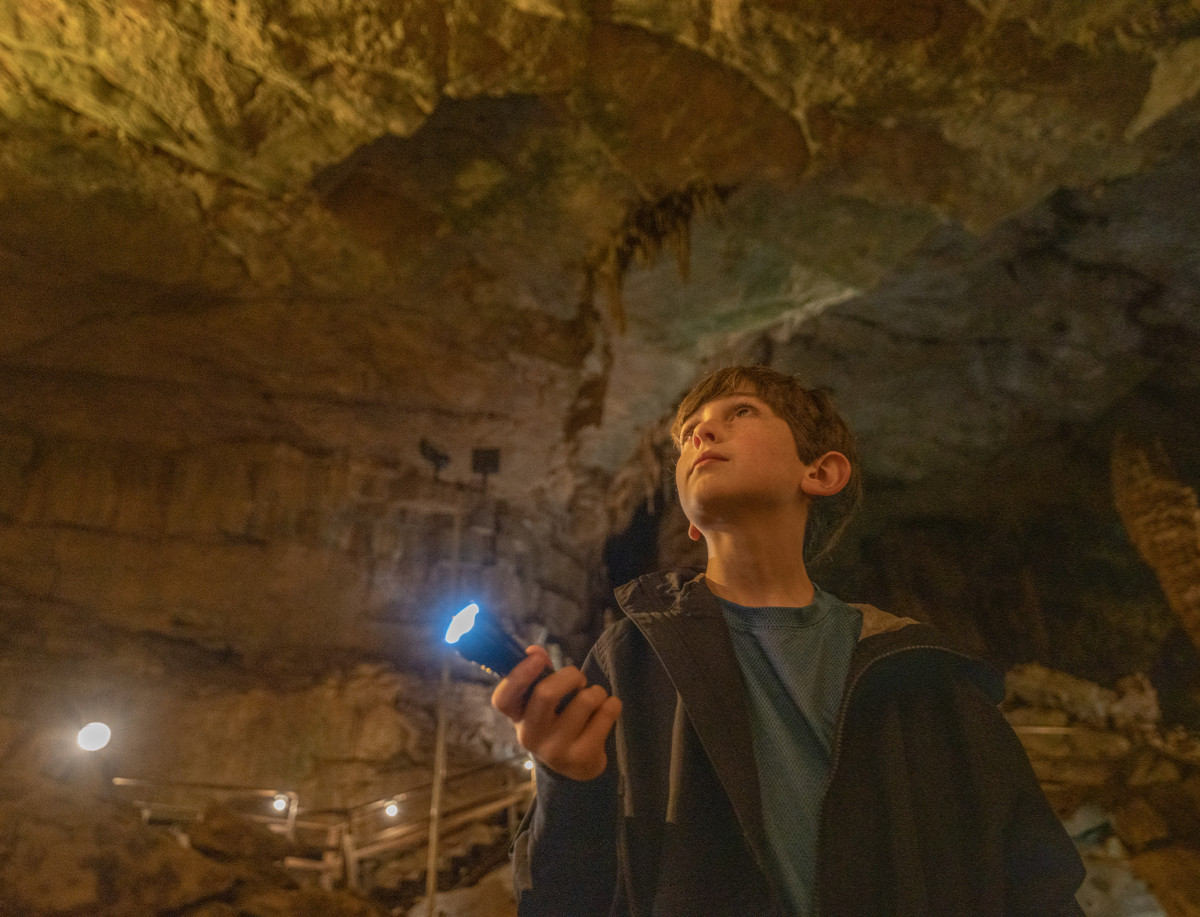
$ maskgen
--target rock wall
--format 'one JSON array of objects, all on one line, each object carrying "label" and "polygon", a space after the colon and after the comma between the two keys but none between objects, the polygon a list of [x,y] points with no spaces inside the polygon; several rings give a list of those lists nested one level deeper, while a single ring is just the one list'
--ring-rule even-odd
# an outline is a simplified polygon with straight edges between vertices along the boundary
[{"label": "rock wall", "polygon": [[[434,702],[448,616],[468,600],[481,601],[527,641],[549,639],[576,660],[593,640],[591,576],[576,538],[546,517],[520,511],[481,488],[435,482],[413,468],[250,443],[171,451],[142,443],[90,443],[9,436],[0,450],[0,594],[5,638],[0,654],[0,769],[60,772],[78,758],[73,733],[88,720],[107,720],[116,732],[106,756],[113,775],[286,788],[300,793],[305,806],[345,806],[379,798],[428,779],[433,754]],[[514,751],[511,728],[488,707],[488,689],[475,668],[453,658],[449,743],[460,766],[506,756]]]},{"label": "rock wall", "polygon": [[[575,649],[586,644],[608,479],[706,359],[762,358],[835,387],[868,443],[872,474],[890,485],[948,476],[977,491],[998,451],[1092,424],[1135,386],[1181,372],[1194,337],[1194,147],[1197,130],[1195,3],[1120,2],[1065,9],[943,0],[903,11],[883,3],[743,4],[426,2],[415,6],[190,2],[133,9],[103,1],[9,5],[0,10],[0,292],[0,592],[18,616],[43,608],[244,654],[321,650],[423,656],[416,613],[445,587],[446,520],[404,501],[463,502],[470,578],[516,622],[548,625]],[[678,261],[639,246],[668,202],[692,188],[720,189],[721,206],[667,227]],[[503,464],[480,503],[469,457],[473,446],[502,447]],[[452,459],[441,488],[420,483],[418,443],[428,437]],[[602,268],[621,262],[619,317]]]},{"label": "rock wall", "polygon": [[196,826],[190,837],[159,826],[144,826],[136,809],[118,805],[78,786],[26,778],[16,781],[7,780],[0,792],[0,855],[0,906],[5,913],[25,917],[53,917],[86,914],[96,917],[137,917],[166,914],[193,917],[295,917],[320,914],[329,917],[375,917],[387,912],[350,893],[301,884],[278,865],[292,845],[262,827],[214,810]]},{"label": "rock wall", "polygon": [[[1191,484],[1200,456],[1187,431],[1198,406],[1196,157],[1200,104],[1196,0],[1100,0],[1085,4],[858,0],[836,3],[434,0],[412,2],[0,2],[0,708],[0,766],[58,772],[72,730],[102,707],[119,728],[108,758],[123,774],[285,785],[330,806],[393,790],[427,770],[442,604],[481,597],[527,639],[548,634],[578,660],[605,606],[599,547],[648,499],[671,503],[657,476],[630,501],[618,469],[704,363],[763,359],[833,388],[864,439],[877,512],[840,568],[845,594],[934,618],[1006,661],[1038,657],[1109,682],[1165,645],[1161,613],[1117,544],[1096,478],[1118,425],[1166,443]],[[470,671],[455,668],[458,758],[490,757],[509,747]],[[694,188],[720,189],[721,206],[660,227],[663,204]],[[659,528],[642,558],[696,558],[675,517]],[[474,447],[501,448],[501,469],[484,482],[470,467]],[[437,480],[418,450],[425,439],[450,459]]]},{"label": "rock wall", "polygon": [[[0,696],[0,770],[7,774],[35,774],[66,779],[78,771],[100,769],[104,781],[113,777],[271,789],[296,793],[304,809],[342,809],[371,802],[429,782],[433,768],[438,680],[399,674],[385,666],[364,666],[320,675],[248,670],[225,660],[202,667],[178,654],[172,659],[118,651],[105,660],[25,652],[18,661],[7,655],[2,662],[4,688]],[[452,769],[461,769],[519,753],[511,726],[490,708],[488,685],[452,680],[447,690],[447,738]],[[76,745],[76,731],[92,720],[104,722],[114,731],[108,748],[87,754]]]},{"label": "rock wall", "polygon": [[552,521],[490,497],[481,488],[440,485],[403,466],[302,452],[289,446],[251,443],[172,451],[137,442],[90,442],[8,436],[0,445],[0,598],[57,609],[62,616],[232,651],[249,657],[348,652],[401,660],[418,667],[460,595],[476,598],[523,632],[544,626],[561,638],[588,632],[589,580],[584,549]]},{"label": "rock wall", "polygon": [[[1186,917],[1200,913],[1197,844],[1200,840],[1200,744],[1195,733],[1161,727],[1156,693],[1144,677],[1130,676],[1113,690],[1036,665],[1012,668],[1007,676],[1006,714],[1028,753],[1040,783],[1082,851],[1089,876],[1078,896],[1088,914],[1141,913]],[[1130,869],[1144,884],[1141,891],[1121,879],[1121,868]],[[1157,901],[1144,894],[1147,887]]]}]

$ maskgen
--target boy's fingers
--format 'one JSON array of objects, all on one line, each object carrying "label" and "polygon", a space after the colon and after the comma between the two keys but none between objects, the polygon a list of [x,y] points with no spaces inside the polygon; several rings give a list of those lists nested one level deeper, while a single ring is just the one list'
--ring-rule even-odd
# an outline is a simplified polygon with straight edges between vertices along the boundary
[{"label": "boy's fingers", "polygon": [[603,748],[607,738],[622,710],[622,704],[621,699],[608,695],[592,714],[580,736],[580,740],[588,745],[597,744]]},{"label": "boy's fingers", "polygon": [[[554,737],[554,741],[567,748],[585,746],[591,743],[603,747],[604,741],[615,719],[611,709],[605,710],[605,704],[612,700],[602,687],[592,685],[582,689],[570,702],[562,713],[546,720],[539,720],[534,728],[539,733]],[[602,717],[599,722],[595,723],[596,716]],[[620,702],[616,701],[618,712]]]},{"label": "boy's fingers", "polygon": [[550,665],[548,655],[539,647],[529,647],[525,658],[497,685],[492,694],[492,705],[515,723],[520,744],[553,770],[574,779],[589,780],[603,772],[607,758],[605,749],[608,736],[621,710],[621,701],[608,695],[602,686],[588,685],[586,678],[578,668],[571,666],[545,674]]},{"label": "boy's fingers", "polygon": [[523,710],[525,696],[531,686],[545,667],[544,651],[536,650],[530,648],[525,659],[520,662],[497,684],[492,696],[493,705],[503,713],[511,718],[520,716]]},{"label": "boy's fingers", "polygon": [[556,708],[556,712],[561,716],[564,731],[575,734],[582,733],[589,719],[609,695],[598,685],[587,686],[581,674],[580,684],[571,688],[577,692],[565,705],[561,711]]},{"label": "boy's fingers", "polygon": [[[586,687],[586,680],[580,671],[572,666],[554,672],[537,682],[524,707],[524,713],[521,718],[526,727],[536,735],[553,730],[563,734],[572,730],[569,725],[565,730],[560,720],[559,704],[574,691],[580,691]],[[567,709],[572,705],[568,702]]]},{"label": "boy's fingers", "polygon": [[526,696],[530,687],[550,663],[548,654],[540,646],[532,646],[526,649],[527,656],[498,683],[492,694],[492,705],[500,712],[510,719],[517,720],[525,716]]},{"label": "boy's fingers", "polygon": [[571,704],[590,713],[581,731],[570,733],[552,747],[543,760],[552,770],[576,780],[591,780],[603,773],[607,763],[606,740],[621,710],[621,703],[619,699],[605,695],[602,689],[597,689],[595,694],[589,689]]}]

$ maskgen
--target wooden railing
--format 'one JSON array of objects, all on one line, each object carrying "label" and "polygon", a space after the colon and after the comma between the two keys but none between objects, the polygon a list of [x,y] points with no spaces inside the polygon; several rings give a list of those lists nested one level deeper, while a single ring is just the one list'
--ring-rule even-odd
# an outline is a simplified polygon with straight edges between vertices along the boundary
[{"label": "wooden railing", "polygon": [[[318,875],[320,884],[328,888],[338,883],[359,891],[366,891],[365,863],[378,863],[407,853],[429,844],[431,783],[345,810],[304,810],[296,793],[286,790],[205,783],[162,781],[117,777],[112,780],[114,795],[140,809],[144,822],[175,825],[184,832],[215,802],[289,839],[302,854],[288,856],[282,861],[286,869]],[[508,810],[510,830],[515,830],[518,816],[530,802],[536,789],[525,756],[516,757],[447,775],[443,781],[439,833],[440,837]]]}]

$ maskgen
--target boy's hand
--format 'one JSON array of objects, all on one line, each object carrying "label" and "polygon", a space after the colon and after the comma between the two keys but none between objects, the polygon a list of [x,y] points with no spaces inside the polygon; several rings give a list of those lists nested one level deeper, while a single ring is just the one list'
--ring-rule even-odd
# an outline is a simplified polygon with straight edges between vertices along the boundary
[{"label": "boy's hand", "polygon": [[[582,673],[576,667],[565,667],[550,674],[537,683],[526,701],[530,687],[551,663],[543,647],[533,646],[526,649],[527,655],[497,686],[492,695],[492,705],[515,723],[519,743],[554,772],[571,779],[585,781],[599,777],[607,765],[606,740],[621,710],[621,701],[597,685],[588,686]],[[557,711],[558,703],[572,691],[578,691],[561,712]]]}]

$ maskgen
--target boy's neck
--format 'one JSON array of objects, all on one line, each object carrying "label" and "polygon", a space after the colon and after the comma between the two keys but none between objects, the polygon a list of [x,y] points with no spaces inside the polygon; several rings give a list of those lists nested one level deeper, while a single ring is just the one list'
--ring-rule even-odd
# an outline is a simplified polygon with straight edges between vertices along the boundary
[{"label": "boy's neck", "polygon": [[705,576],[710,590],[719,597],[740,605],[755,607],[804,607],[813,601],[815,590],[804,563],[802,530],[798,541],[771,531],[750,532],[740,531],[728,533],[706,533],[708,556]]}]

